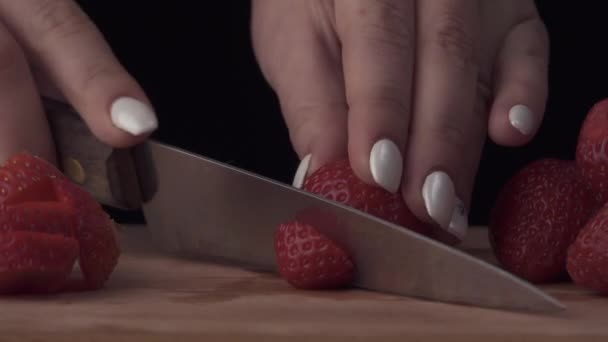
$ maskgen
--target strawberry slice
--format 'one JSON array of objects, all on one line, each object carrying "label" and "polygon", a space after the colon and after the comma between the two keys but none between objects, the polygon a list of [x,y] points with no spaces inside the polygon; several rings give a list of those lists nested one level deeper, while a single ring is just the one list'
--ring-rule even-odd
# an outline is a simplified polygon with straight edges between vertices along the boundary
[{"label": "strawberry slice", "polygon": [[322,235],[312,226],[294,221],[280,225],[275,234],[275,241],[274,245],[276,253],[279,273],[294,287],[304,289],[327,289],[343,287],[351,283],[355,273],[355,266],[345,250],[329,239]]},{"label": "strawberry slice", "polygon": [[89,289],[99,289],[104,285],[116,266],[121,252],[114,223],[96,200],[86,191],[68,180],[57,179],[53,182],[60,201],[67,204],[76,210],[77,224],[75,228],[75,235],[80,245],[79,263]]},{"label": "strawberry slice", "polygon": [[23,202],[11,205],[0,205],[0,232],[25,231],[40,232],[70,237],[75,237],[76,218],[74,209],[63,203],[55,202]]},{"label": "strawberry slice", "polygon": [[54,234],[26,231],[12,231],[8,232],[2,231],[0,235],[0,284],[0,293],[4,294],[23,293],[50,293],[62,290],[66,284],[78,254],[78,242],[73,238]]},{"label": "strawberry slice", "polygon": [[574,240],[591,214],[594,206],[593,195],[580,181],[573,161],[568,161],[546,158],[528,164],[513,176],[502,188],[491,214],[489,227],[490,241],[496,256],[505,269],[529,281],[536,283],[550,282],[560,280],[566,276],[566,252],[568,247]]},{"label": "strawberry slice", "polygon": [[608,204],[606,204],[588,221],[575,240],[568,249],[567,260],[567,269],[568,273],[575,283],[585,288],[596,291],[601,294],[608,295]]}]

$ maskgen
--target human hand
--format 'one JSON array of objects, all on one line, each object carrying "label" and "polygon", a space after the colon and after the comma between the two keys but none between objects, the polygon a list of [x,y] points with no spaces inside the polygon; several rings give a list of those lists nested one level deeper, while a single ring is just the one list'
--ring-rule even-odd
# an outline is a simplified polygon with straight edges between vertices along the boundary
[{"label": "human hand", "polygon": [[67,101],[79,111],[93,133],[104,143],[117,147],[130,146],[142,140],[157,127],[156,117],[142,89],[119,63],[99,31],[73,0],[0,0],[0,160],[4,161],[14,152],[26,150],[55,162],[54,147],[50,131],[41,103],[41,95],[58,98]]},{"label": "human hand", "polygon": [[504,0],[486,1],[464,0],[314,0],[308,1],[254,0],[252,28],[254,48],[262,71],[278,96],[294,148],[302,161],[294,180],[294,186],[301,186],[303,177],[329,161],[348,156],[355,173],[364,181],[381,186],[392,192],[401,191],[410,209],[422,220],[434,223],[461,239],[468,228],[467,216],[474,180],[487,133],[498,144],[512,146],[525,144],[532,139],[542,120],[547,93],[548,36],[532,0]]}]

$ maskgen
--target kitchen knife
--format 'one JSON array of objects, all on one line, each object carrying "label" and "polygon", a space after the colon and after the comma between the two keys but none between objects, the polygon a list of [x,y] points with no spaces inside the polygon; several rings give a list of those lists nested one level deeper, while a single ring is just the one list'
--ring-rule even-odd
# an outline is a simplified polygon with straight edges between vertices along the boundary
[{"label": "kitchen knife", "polygon": [[113,149],[99,142],[72,108],[60,102],[45,99],[45,105],[57,147],[60,167],[73,180],[88,189],[102,204],[123,209],[142,209],[146,220],[146,229],[162,251],[195,258],[231,263],[261,271],[276,272],[273,244],[273,235],[278,223],[296,219],[313,224],[323,233],[343,245],[351,255],[357,267],[355,286],[376,291],[450,303],[514,310],[549,312],[564,309],[561,303],[531,284],[493,265],[459,250],[362,212],[241,169],[152,140],[128,149]]}]

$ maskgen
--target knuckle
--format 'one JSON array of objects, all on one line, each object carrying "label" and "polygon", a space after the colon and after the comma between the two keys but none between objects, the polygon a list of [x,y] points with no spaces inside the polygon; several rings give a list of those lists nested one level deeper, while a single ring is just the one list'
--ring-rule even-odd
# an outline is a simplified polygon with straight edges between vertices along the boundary
[{"label": "knuckle", "polygon": [[476,64],[475,57],[475,44],[473,35],[466,28],[466,23],[456,14],[449,13],[444,15],[438,22],[434,35],[436,44],[441,53],[451,59],[455,65],[462,69],[468,69]]},{"label": "knuckle", "polygon": [[442,145],[446,147],[451,151],[455,151],[459,153],[465,153],[463,152],[472,149],[469,145],[470,138],[468,130],[464,128],[464,124],[459,121],[445,120],[436,127],[436,136],[438,140],[442,142]]},{"label": "knuckle", "polygon": [[381,49],[387,47],[393,50],[408,52],[412,52],[415,37],[414,28],[410,25],[411,21],[406,18],[407,12],[394,1],[388,0],[375,0],[373,20],[369,20],[365,26],[364,31],[367,39],[374,44],[378,44]]},{"label": "knuckle", "polygon": [[476,93],[476,101],[475,105],[476,107],[472,113],[482,116],[480,119],[485,119],[491,107],[493,99],[493,92],[491,87],[490,82],[487,78],[483,77],[478,79]]},{"label": "knuckle", "polygon": [[44,39],[50,38],[55,39],[68,37],[83,31],[88,25],[88,19],[78,6],[71,1],[43,0],[38,0],[33,11],[33,27],[32,25],[33,34]]},{"label": "knuckle", "polygon": [[106,63],[97,63],[93,62],[84,67],[82,74],[81,83],[79,89],[84,92],[86,92],[90,89],[99,84],[101,79],[112,79],[116,85],[116,81],[121,79],[121,74],[116,68],[111,66]]},{"label": "knuckle", "polygon": [[285,108],[285,116],[291,140],[299,144],[295,145],[302,146],[301,142],[309,141],[322,132],[336,132],[343,123],[339,120],[335,120],[335,114],[345,110],[346,104],[342,102],[333,102],[329,103],[313,103],[300,104],[296,106],[289,106]]},{"label": "knuckle", "polygon": [[19,67],[25,62],[25,58],[19,46],[16,42],[10,35],[6,34],[0,34],[0,74],[4,74],[8,71],[12,71]]},{"label": "knuckle", "polygon": [[390,123],[391,126],[395,127],[399,127],[399,131],[406,129],[409,123],[408,114],[410,110],[406,100],[405,96],[389,95],[392,94],[399,94],[395,91],[392,92],[388,91],[385,93],[371,98],[365,110],[370,113],[381,113],[385,117],[383,121]]}]

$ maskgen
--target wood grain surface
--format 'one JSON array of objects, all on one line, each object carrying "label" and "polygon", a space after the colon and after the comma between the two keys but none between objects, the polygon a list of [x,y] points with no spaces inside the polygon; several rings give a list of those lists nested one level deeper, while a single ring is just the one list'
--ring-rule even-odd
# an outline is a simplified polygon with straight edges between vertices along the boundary
[{"label": "wood grain surface", "polygon": [[[274,275],[252,272],[233,267],[191,261],[158,254],[146,248],[146,239],[132,227],[126,227],[122,235],[124,250],[119,266],[105,289],[97,292],[67,293],[45,297],[5,297],[0,300],[0,341],[59,341],[73,338],[80,341],[158,341],[163,340],[186,341],[306,341],[468,341],[608,341],[608,301],[567,284],[549,286],[544,288],[567,305],[567,310],[558,314],[547,315],[518,313],[431,302],[359,290],[310,292],[295,290]],[[484,240],[482,235],[469,241],[469,248],[483,252]]]}]

